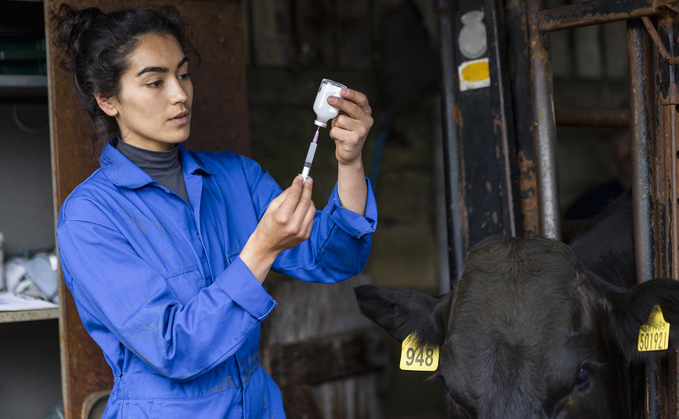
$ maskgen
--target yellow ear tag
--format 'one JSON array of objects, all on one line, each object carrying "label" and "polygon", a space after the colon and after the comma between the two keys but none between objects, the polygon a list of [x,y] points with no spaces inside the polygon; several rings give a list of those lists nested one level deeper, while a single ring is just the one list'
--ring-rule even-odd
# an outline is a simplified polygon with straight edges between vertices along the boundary
[{"label": "yellow ear tag", "polygon": [[659,305],[654,305],[647,322],[641,326],[639,334],[638,349],[639,352],[666,350],[668,347],[670,324],[665,321],[661,309]]},{"label": "yellow ear tag", "polygon": [[439,347],[428,346],[420,347],[416,345],[416,335],[414,331],[402,342],[402,352],[400,362],[400,369],[404,370],[419,371],[437,371],[439,360]]}]

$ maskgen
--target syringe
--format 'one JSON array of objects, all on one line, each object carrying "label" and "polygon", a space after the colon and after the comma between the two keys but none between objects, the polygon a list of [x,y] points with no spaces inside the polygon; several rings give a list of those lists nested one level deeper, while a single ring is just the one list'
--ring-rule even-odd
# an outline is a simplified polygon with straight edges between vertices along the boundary
[{"label": "syringe", "polygon": [[316,132],[310,145],[305,160],[303,170],[301,174],[305,182],[308,177],[313,160],[317,146],[317,142],[319,134],[319,127]]}]

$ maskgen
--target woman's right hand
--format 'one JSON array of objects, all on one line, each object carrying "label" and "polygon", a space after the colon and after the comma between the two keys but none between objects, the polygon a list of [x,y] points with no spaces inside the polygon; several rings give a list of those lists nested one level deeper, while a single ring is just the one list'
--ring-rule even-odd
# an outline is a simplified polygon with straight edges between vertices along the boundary
[{"label": "woman's right hand", "polygon": [[293,181],[291,186],[285,190],[270,203],[265,213],[245,245],[240,255],[241,259],[260,283],[263,283],[276,257],[284,250],[292,248],[309,238],[316,209],[311,199],[313,181],[308,177],[305,183],[301,176],[297,176]]}]

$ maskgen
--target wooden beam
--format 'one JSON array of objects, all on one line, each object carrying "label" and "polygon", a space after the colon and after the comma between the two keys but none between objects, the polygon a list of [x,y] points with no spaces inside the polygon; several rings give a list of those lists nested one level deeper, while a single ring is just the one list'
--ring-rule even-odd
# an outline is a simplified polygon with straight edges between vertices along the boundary
[{"label": "wooden beam", "polygon": [[386,344],[373,330],[365,330],[349,334],[339,335],[295,343],[270,346],[262,349],[262,362],[265,369],[280,387],[309,384],[315,384],[375,370],[386,366],[387,360],[387,353]]}]

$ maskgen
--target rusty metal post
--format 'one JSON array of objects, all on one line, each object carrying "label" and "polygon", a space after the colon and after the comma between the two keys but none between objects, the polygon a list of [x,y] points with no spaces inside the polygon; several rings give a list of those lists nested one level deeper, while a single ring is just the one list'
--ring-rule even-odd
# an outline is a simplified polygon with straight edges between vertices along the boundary
[{"label": "rusty metal post", "polygon": [[484,9],[486,25],[488,47],[489,71],[491,82],[490,94],[491,100],[491,110],[493,118],[493,133],[496,139],[499,193],[501,203],[503,232],[503,236],[514,237],[523,233],[521,226],[517,225],[517,215],[521,210],[519,189],[517,180],[518,172],[516,161],[516,146],[512,104],[511,97],[513,93],[510,87],[508,71],[509,64],[508,44],[505,33],[506,19],[498,0],[484,0]]},{"label": "rusty metal post", "polygon": [[654,117],[652,98],[652,62],[651,57],[652,47],[640,20],[636,19],[628,21],[627,30],[628,55],[630,74],[630,125],[632,141],[632,183],[634,214],[635,258],[638,283],[652,279],[654,275],[654,265],[653,246],[654,242],[652,218],[653,210],[651,178],[652,174],[651,163],[652,157],[651,140],[654,136],[652,121]]},{"label": "rusty metal post", "polygon": [[454,20],[457,9],[457,2],[452,0],[436,0],[435,6],[438,17],[443,78],[442,83],[442,104],[443,138],[446,197],[446,205],[448,228],[448,249],[451,278],[451,282],[455,282],[463,272],[465,252],[464,245],[464,227],[461,209],[460,172],[460,163],[458,125],[455,120],[455,114],[459,113],[457,95],[456,74],[457,68],[455,48],[455,31]]},{"label": "rusty metal post", "polygon": [[662,6],[673,3],[671,0],[619,0],[615,1],[597,0],[573,3],[540,11],[538,17],[540,31],[553,31],[585,26],[608,23],[621,20],[627,20],[660,13],[663,11]]},{"label": "rusty metal post", "polygon": [[[654,277],[654,249],[653,202],[652,167],[651,163],[653,159],[654,118],[652,62],[652,47],[650,39],[646,34],[642,22],[638,19],[628,21],[627,29],[628,55],[630,74],[630,126],[632,137],[632,180],[634,224],[636,273],[638,283],[650,280]],[[658,364],[650,361],[646,368],[646,399],[645,418],[656,419],[660,417],[660,405],[657,398],[659,381]]]},{"label": "rusty metal post", "polygon": [[561,238],[556,159],[556,133],[554,113],[552,71],[549,53],[548,35],[539,31],[538,26],[538,11],[544,7],[543,0],[527,0],[531,70],[531,89],[534,129],[534,136],[537,166],[537,177],[540,230],[540,236],[559,240]]},{"label": "rusty metal post", "polygon": [[[655,263],[655,277],[679,278],[679,269],[677,245],[678,236],[677,225],[677,186],[678,182],[677,163],[677,131],[679,127],[679,120],[676,107],[679,103],[679,93],[676,82],[677,68],[673,64],[673,58],[679,49],[677,45],[676,29],[679,25],[677,13],[667,12],[657,17],[657,32],[654,42],[654,65],[652,73],[655,77],[655,104],[657,124],[655,134],[655,172],[653,178],[656,182],[655,189],[653,218],[656,236],[654,245]],[[657,398],[662,409],[661,417],[677,417],[677,355],[673,354],[659,364],[658,371],[660,383]]]},{"label": "rusty metal post", "polygon": [[514,139],[516,143],[516,157],[518,172],[515,186],[518,192],[521,211],[517,215],[517,229],[523,237],[539,237],[539,224],[537,186],[537,177],[532,118],[530,61],[528,31],[526,23],[527,15],[527,6],[525,0],[507,0],[505,4],[507,45],[509,58],[509,80],[515,134]]}]

